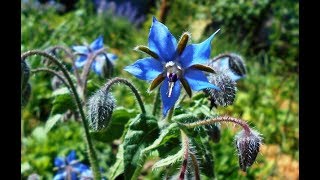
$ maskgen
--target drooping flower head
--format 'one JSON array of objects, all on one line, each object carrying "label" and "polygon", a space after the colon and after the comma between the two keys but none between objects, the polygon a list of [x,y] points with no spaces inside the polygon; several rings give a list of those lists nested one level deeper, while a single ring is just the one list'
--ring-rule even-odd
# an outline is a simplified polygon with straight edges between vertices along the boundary
[{"label": "drooping flower head", "polygon": [[56,157],[54,161],[54,164],[55,166],[58,170],[57,174],[55,175],[53,179],[56,180],[62,180],[66,179],[77,180],[79,175],[83,172],[90,168],[84,164],[80,163],[77,159],[76,161],[76,153],[73,149],[67,156],[66,158],[62,157]]},{"label": "drooping flower head", "polygon": [[[92,42],[89,46],[74,46],[71,48],[79,54],[79,58],[75,61],[75,65],[78,69],[79,68],[83,67],[86,63],[88,59],[92,58],[95,54],[95,53],[99,53],[104,47],[103,40],[103,36],[100,35],[97,39]],[[103,67],[107,60],[104,54],[99,54],[95,59],[93,62],[91,67],[95,73],[96,72],[98,75],[102,75],[103,73]],[[111,61],[109,62],[113,64],[114,62],[117,58],[117,56],[111,53],[106,53],[107,58]]]},{"label": "drooping flower head", "polygon": [[152,57],[149,57],[137,60],[134,64],[128,66],[124,69],[138,78],[143,80],[152,81],[149,89],[150,91],[157,87],[161,83],[160,89],[163,106],[163,115],[166,115],[169,109],[173,107],[180,95],[181,87],[180,82],[190,97],[192,94],[191,89],[197,91],[207,88],[214,88],[219,90],[218,87],[210,83],[205,75],[202,71],[205,71],[213,73],[213,69],[203,64],[207,63],[211,50],[211,42],[215,35],[219,30],[213,34],[207,39],[201,43],[197,44],[191,44],[187,45],[190,35],[189,33],[183,33],[183,34],[178,42],[165,25],[161,23],[154,17],[152,25],[150,29],[148,44],[149,47],[141,46],[136,47],[135,49],[146,53]]}]

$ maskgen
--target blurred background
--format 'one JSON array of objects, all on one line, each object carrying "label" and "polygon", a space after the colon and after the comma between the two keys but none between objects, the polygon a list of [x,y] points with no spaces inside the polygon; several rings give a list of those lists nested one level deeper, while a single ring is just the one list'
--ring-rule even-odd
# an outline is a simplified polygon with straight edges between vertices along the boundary
[{"label": "blurred background", "polygon": [[[238,159],[233,144],[233,138],[236,131],[233,126],[223,126],[221,133],[222,138],[219,143],[213,143],[213,151],[215,174],[216,179],[298,179],[299,171],[299,108],[299,85],[298,81],[299,73],[299,2],[292,0],[283,1],[267,0],[241,0],[237,1],[229,0],[172,0],[168,1],[158,0],[120,0],[116,1],[104,0],[63,0],[59,1],[35,0],[21,0],[21,52],[34,49],[44,50],[55,45],[60,45],[68,47],[90,43],[100,35],[104,36],[104,42],[109,51],[119,56],[115,66],[115,76],[130,78],[141,92],[146,103],[152,103],[154,94],[147,94],[148,84],[132,76],[121,69],[137,60],[145,56],[132,50],[137,45],[146,45],[153,15],[163,21],[177,39],[185,31],[191,32],[193,43],[201,42],[218,29],[222,29],[213,41],[211,57],[228,52],[234,52],[243,56],[247,67],[247,77],[237,82],[238,91],[234,105],[225,108],[221,107],[217,109],[219,114],[233,116],[249,121],[250,125],[262,133],[264,142],[255,164],[245,173],[239,170]],[[32,173],[36,173],[45,179],[51,179],[55,173],[53,169],[53,161],[56,156],[63,156],[72,149],[77,150],[78,158],[84,162],[88,162],[83,141],[83,136],[80,122],[71,117],[58,124],[47,134],[44,129],[45,123],[49,117],[53,102],[51,75],[43,73],[31,76],[32,91],[29,103],[22,111],[22,126],[21,173],[24,180]],[[96,146],[103,169],[108,169],[115,161],[114,146],[99,142]],[[121,94],[130,92],[118,87],[113,91],[119,104],[127,108],[134,107],[135,103],[131,96],[123,97]],[[105,83],[106,79],[91,73],[89,87],[92,91]],[[150,170],[146,170],[144,177],[152,179],[158,177],[152,174]],[[30,61],[31,67],[39,66],[42,61]]]}]

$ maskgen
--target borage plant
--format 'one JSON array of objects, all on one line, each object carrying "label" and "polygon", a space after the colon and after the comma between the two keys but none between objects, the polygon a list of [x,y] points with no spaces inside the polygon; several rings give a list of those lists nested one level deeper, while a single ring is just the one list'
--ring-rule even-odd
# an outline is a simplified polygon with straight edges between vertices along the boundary
[{"label": "borage plant", "polygon": [[[68,53],[73,60],[73,70],[77,72],[77,67],[84,65],[82,76],[75,72],[76,85],[75,87],[73,77],[56,56],[43,51],[29,51],[22,54],[22,98],[24,105],[27,100],[27,96],[30,92],[30,85],[28,81],[30,69],[24,61],[28,56],[36,54],[43,56],[56,64],[62,71],[63,75],[49,69],[42,69],[59,77],[71,92],[74,97],[85,131],[85,135],[89,158],[95,179],[101,179],[98,162],[93,144],[94,140],[101,140],[105,142],[111,142],[116,139],[120,139],[116,162],[107,171],[108,178],[114,179],[122,175],[127,179],[138,179],[145,163],[150,159],[159,159],[151,168],[161,172],[163,176],[181,179],[188,179],[192,177],[200,180],[200,175],[214,178],[212,151],[208,141],[220,142],[220,123],[232,123],[240,126],[242,130],[235,135],[235,145],[239,158],[239,163],[241,170],[246,171],[256,159],[262,140],[261,136],[257,131],[250,128],[246,121],[237,118],[226,116],[218,116],[212,107],[232,105],[236,96],[236,81],[246,76],[246,69],[242,57],[233,53],[221,54],[210,60],[211,48],[211,42],[219,30],[212,34],[208,39],[198,44],[188,44],[192,36],[187,32],[183,33],[178,42],[165,25],[153,18],[148,41],[148,46],[137,46],[135,50],[143,52],[150,56],[139,60],[123,69],[140,79],[150,82],[149,92],[156,90],[152,109],[146,108],[144,102],[135,86],[128,80],[118,77],[110,79],[86,101],[86,83],[88,70],[94,61],[93,70],[97,72],[97,57],[102,52],[106,60],[111,59],[103,49],[99,38],[89,46],[77,46],[73,47],[79,56],[77,60],[74,54]],[[133,93],[142,111],[133,118],[124,118],[129,110],[116,108],[116,101],[110,89],[117,84],[127,86]],[[200,92],[193,96],[191,90]]]}]

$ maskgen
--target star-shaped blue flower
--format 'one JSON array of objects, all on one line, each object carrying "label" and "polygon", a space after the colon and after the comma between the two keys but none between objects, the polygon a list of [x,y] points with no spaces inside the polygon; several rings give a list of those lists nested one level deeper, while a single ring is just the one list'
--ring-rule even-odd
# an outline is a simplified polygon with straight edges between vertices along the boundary
[{"label": "star-shaped blue flower", "polygon": [[66,158],[60,157],[56,157],[54,161],[54,164],[57,169],[58,167],[58,171],[57,173],[54,177],[53,179],[56,180],[62,180],[67,179],[67,177],[71,178],[71,180],[77,180],[79,175],[83,172],[89,169],[89,167],[84,164],[83,164],[76,160],[76,153],[73,149],[67,156]]},{"label": "star-shaped blue flower", "polygon": [[202,65],[208,62],[211,50],[211,42],[215,35],[218,31],[213,34],[206,40],[198,44],[192,44],[186,45],[191,35],[188,33],[184,33],[178,43],[174,36],[171,34],[166,26],[158,21],[154,16],[153,18],[153,22],[150,30],[148,42],[149,47],[143,46],[139,46],[135,49],[146,53],[152,57],[149,57],[137,60],[134,64],[128,66],[124,69],[138,78],[143,80],[152,81],[151,85],[149,89],[151,91],[161,83],[160,91],[163,104],[163,115],[166,116],[168,110],[174,106],[180,95],[181,87],[180,82],[190,97],[191,97],[191,89],[197,91],[207,88],[214,88],[218,90],[220,89],[218,87],[210,83],[205,75],[202,71],[205,71],[213,73],[213,69],[208,66]]},{"label": "star-shaped blue flower", "polygon": [[[100,35],[97,39],[92,42],[89,46],[74,46],[71,48],[79,54],[79,58],[75,60],[75,66],[78,68],[84,66],[88,59],[93,56],[99,51],[103,48],[103,36]],[[106,62],[106,59],[104,55],[103,54],[99,54],[93,62],[91,67],[95,73],[96,72],[99,75],[101,75],[103,71],[103,66]],[[112,64],[117,58],[117,56],[111,53],[106,53],[106,54],[108,58],[111,62]]]}]

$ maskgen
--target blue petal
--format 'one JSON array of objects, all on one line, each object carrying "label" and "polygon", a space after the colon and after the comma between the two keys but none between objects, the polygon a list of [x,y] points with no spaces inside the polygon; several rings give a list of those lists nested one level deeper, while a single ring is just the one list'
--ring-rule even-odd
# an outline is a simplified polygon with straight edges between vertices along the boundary
[{"label": "blue petal", "polygon": [[71,172],[71,180],[78,180],[78,174],[74,172]]},{"label": "blue petal", "polygon": [[54,176],[53,180],[64,180],[66,176],[66,172],[64,171],[58,171],[58,173]]},{"label": "blue petal", "polygon": [[86,46],[72,46],[72,49],[77,52],[83,54],[88,54],[89,52],[88,47]]},{"label": "blue petal", "polygon": [[161,96],[162,100],[163,108],[163,114],[165,117],[169,109],[173,107],[175,103],[178,99],[180,95],[181,88],[180,83],[180,81],[176,81],[173,88],[172,92],[171,97],[168,97],[169,86],[168,79],[167,77],[166,80],[163,81],[161,86],[160,89]]},{"label": "blue petal", "polygon": [[68,154],[67,159],[67,163],[69,164],[74,160],[76,160],[76,152],[77,151],[73,150]]},{"label": "blue petal", "polygon": [[187,80],[192,90],[198,91],[207,88],[213,88],[219,90],[220,90],[220,88],[210,83],[205,75],[202,71],[191,68],[190,68],[186,70],[184,74],[185,79]]},{"label": "blue petal", "polygon": [[183,68],[187,68],[195,64],[205,64],[208,60],[210,56],[211,50],[211,42],[215,35],[219,30],[214,33],[206,40],[203,42],[198,44],[194,44],[188,45],[187,46],[181,55],[180,60],[180,62]]},{"label": "blue petal", "polygon": [[57,167],[65,166],[65,163],[64,158],[58,157],[57,156],[54,160],[54,165]]},{"label": "blue petal", "polygon": [[94,51],[101,49],[103,46],[103,37],[101,34],[99,37],[90,44],[90,49],[92,49]]},{"label": "blue petal", "polygon": [[138,60],[133,64],[124,68],[124,70],[132,74],[138,78],[144,80],[152,80],[156,78],[163,70],[163,65],[157,60],[153,58],[144,58]]},{"label": "blue petal", "polygon": [[225,57],[223,58],[222,58],[218,60],[211,62],[210,66],[216,71],[218,72],[222,72],[229,76],[233,81],[236,81],[240,79],[245,77],[246,76],[241,76],[235,73],[230,69],[229,62],[229,57]]},{"label": "blue petal", "polygon": [[117,59],[118,58],[115,54],[109,53],[107,53],[107,56],[110,61],[113,61]]},{"label": "blue petal", "polygon": [[85,65],[83,64],[85,64],[87,60],[87,56],[80,56],[77,60],[76,58],[75,65],[78,69],[79,68],[83,66]]},{"label": "blue petal", "polygon": [[88,166],[82,163],[78,163],[76,164],[75,164],[72,166],[75,171],[79,173],[83,173],[82,172],[87,170],[90,169]]},{"label": "blue petal", "polygon": [[95,59],[94,63],[93,61],[91,68],[92,66],[93,71],[99,75],[101,75],[103,70],[103,66],[105,62],[105,59]]},{"label": "blue petal", "polygon": [[158,21],[154,16],[153,18],[153,22],[151,27],[150,30],[148,42],[148,45],[150,49],[151,50],[160,56],[164,61],[169,62],[167,61],[172,61],[174,57],[177,45],[177,42],[175,38],[170,32],[166,26]]}]

